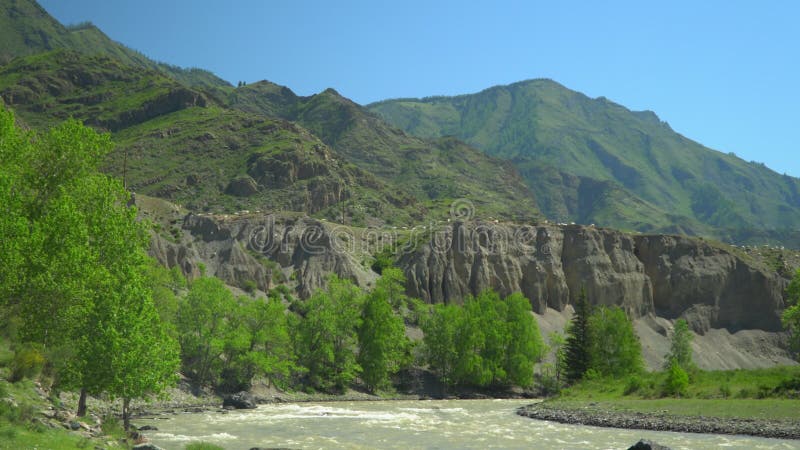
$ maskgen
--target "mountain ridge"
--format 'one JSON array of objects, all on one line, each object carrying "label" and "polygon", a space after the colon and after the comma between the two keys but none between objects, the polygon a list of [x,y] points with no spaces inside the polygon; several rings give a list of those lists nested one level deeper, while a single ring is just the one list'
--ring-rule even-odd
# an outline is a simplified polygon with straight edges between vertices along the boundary
[{"label": "mountain ridge", "polygon": [[[605,225],[642,231],[657,231],[673,225],[672,220],[679,217],[678,226],[692,234],[730,238],[726,229],[779,230],[792,229],[800,219],[800,199],[797,195],[800,180],[776,174],[760,164],[748,163],[732,155],[707,148],[678,133],[651,111],[632,111],[603,97],[593,99],[551,80],[535,79],[488,88],[474,94],[380,101],[366,106],[401,129],[421,136],[454,135],[492,155],[511,160],[524,176],[528,172],[539,175],[547,167],[570,176],[615,183],[618,198],[647,203],[658,215],[632,213],[632,219],[606,217]],[[599,222],[603,215],[583,210],[565,200],[552,205],[538,197],[538,202],[547,216],[564,221],[580,219]],[[530,189],[539,194],[566,189],[528,174],[527,178]],[[577,198],[579,193],[573,187],[571,195]]]}]

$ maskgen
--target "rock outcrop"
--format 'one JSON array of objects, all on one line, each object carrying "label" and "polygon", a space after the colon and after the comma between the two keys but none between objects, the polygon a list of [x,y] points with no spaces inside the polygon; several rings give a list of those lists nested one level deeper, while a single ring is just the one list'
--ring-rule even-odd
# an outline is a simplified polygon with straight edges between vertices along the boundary
[{"label": "rock outcrop", "polygon": [[183,219],[182,228],[184,233],[179,242],[172,242],[159,235],[154,236],[149,253],[167,267],[178,266],[190,279],[200,275],[200,264],[204,266],[207,274],[216,276],[232,286],[245,287],[247,283],[254,283],[258,289],[265,291],[271,288],[278,279],[290,282],[302,298],[307,298],[317,289],[324,286],[328,276],[332,273],[351,280],[362,286],[368,285],[378,276],[358,262],[354,254],[348,251],[339,241],[332,226],[320,221],[306,217],[281,217],[273,215],[242,215],[208,216],[189,214]]},{"label": "rock outcrop", "polygon": [[653,236],[635,235],[589,226],[548,224],[535,226],[478,222],[455,222],[442,229],[401,257],[400,264],[406,272],[408,293],[429,302],[458,302],[489,287],[504,295],[519,291],[531,299],[534,310],[540,314],[548,307],[561,311],[584,288],[594,304],[619,305],[635,317],[653,314],[672,319],[684,316],[698,334],[712,328],[725,328],[733,331],[744,329],[781,330],[780,313],[783,307],[782,294],[786,281],[776,274],[721,246],[715,246],[703,240],[676,236]]}]

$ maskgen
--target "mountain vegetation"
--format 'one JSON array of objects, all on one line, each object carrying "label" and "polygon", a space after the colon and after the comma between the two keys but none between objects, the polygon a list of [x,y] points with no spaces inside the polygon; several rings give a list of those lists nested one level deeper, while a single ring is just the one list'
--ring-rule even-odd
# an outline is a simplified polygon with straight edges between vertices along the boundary
[{"label": "mountain vegetation", "polygon": [[540,79],[493,87],[471,95],[390,100],[368,105],[369,109],[396,126],[421,137],[455,136],[493,156],[503,158],[513,163],[536,196],[538,205],[546,216],[564,222],[596,223],[623,229],[685,233],[712,236],[739,242],[762,236],[767,229],[774,238],[786,238],[800,218],[800,179],[774,173],[763,165],[709,149],[678,134],[650,111],[631,111],[602,97],[593,99],[548,80]]}]

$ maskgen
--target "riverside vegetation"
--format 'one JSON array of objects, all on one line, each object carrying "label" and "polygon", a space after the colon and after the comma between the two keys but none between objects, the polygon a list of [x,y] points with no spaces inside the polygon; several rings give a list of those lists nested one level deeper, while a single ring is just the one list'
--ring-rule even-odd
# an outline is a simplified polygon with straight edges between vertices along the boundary
[{"label": "riverside vegetation", "polygon": [[[535,386],[534,366],[547,353],[527,299],[517,293],[503,298],[490,290],[466,299],[463,305],[426,305],[405,295],[402,272],[390,266],[391,259],[378,260],[382,276],[368,293],[335,275],[306,302],[297,301],[284,285],[270,290],[268,298],[236,297],[219,279],[203,276],[190,282],[178,271],[161,268],[146,256],[148,222],[136,220],[136,212],[119,180],[98,172],[96,162],[109,150],[109,138],[70,120],[41,134],[17,128],[12,112],[0,111],[0,155],[7,163],[0,169],[1,229],[4,236],[0,256],[4,340],[9,343],[3,365],[5,395],[18,391],[33,378],[54,395],[61,390],[79,390],[78,416],[85,415],[87,395],[122,399],[122,429],[129,428],[130,400],[160,393],[175,382],[179,370],[198,386],[210,386],[221,392],[245,391],[258,376],[282,388],[337,393],[357,385],[371,392],[391,389],[391,376],[412,365],[429,367],[447,387]],[[576,301],[576,312],[563,340],[551,336],[553,363],[543,365],[537,383],[546,391],[557,392],[568,383],[573,385],[560,398],[588,396],[596,389],[621,396],[662,397],[708,396],[706,386],[724,377],[718,394],[723,397],[784,397],[797,395],[800,371],[780,370],[710,375],[697,370],[691,362],[690,334],[684,321],[677,322],[664,373],[645,374],[640,349],[630,318],[619,307],[592,307],[584,291]],[[3,403],[4,435],[19,442],[45,442],[59,433],[33,421],[35,405],[17,396]],[[796,332],[800,272],[786,290],[790,305],[784,316],[788,328]],[[405,337],[405,323],[419,326],[425,334],[421,343]]]},{"label": "riverside vegetation", "polygon": [[[297,299],[286,279],[264,289],[249,279],[237,284],[249,295],[236,295],[223,282],[200,271],[186,279],[178,263],[168,270],[147,257],[147,247],[162,225],[137,218],[137,208],[130,205],[128,189],[180,203],[196,213],[225,213],[254,208],[294,212],[365,227],[414,225],[446,217],[455,198],[471,198],[488,218],[536,223],[542,210],[552,219],[709,236],[737,242],[798,244],[797,234],[786,228],[798,218],[798,180],[730,155],[717,154],[679,136],[650,113],[631,112],[604,99],[588,99],[551,82],[539,80],[491,89],[473,98],[386,102],[363,108],[331,89],[306,98],[267,81],[234,87],[207,72],[157,63],[111,40],[90,23],[64,28],[32,0],[0,0],[0,99],[0,429],[0,438],[14,447],[72,448],[91,444],[77,435],[49,426],[39,413],[51,404],[61,408],[60,390],[78,394],[76,413],[87,414],[87,396],[120,400],[121,421],[109,416],[100,431],[117,439],[128,429],[132,400],[163,395],[182,373],[191,384],[225,393],[248,389],[256,381],[284,389],[338,394],[352,387],[389,396],[402,369],[429,369],[449,394],[464,388],[491,389],[520,386],[558,397],[553,406],[602,401],[603,408],[665,409],[694,415],[757,411],[768,418],[795,417],[799,374],[796,368],[709,372],[693,367],[686,322],[676,321],[672,348],[660,372],[646,373],[628,311],[612,306],[591,307],[608,299],[566,294],[558,302],[576,304],[577,314],[566,331],[542,338],[529,306],[545,299],[487,291],[438,300],[454,304],[431,306],[406,296],[402,272],[392,267],[396,256],[385,252],[366,259],[381,276],[368,291],[333,275]],[[746,248],[734,252],[766,252],[775,287],[788,280],[800,254],[774,249]],[[786,290],[784,324],[795,340],[800,336],[799,274]],[[581,163],[563,165],[559,153]],[[536,111],[533,123],[526,123],[526,111]],[[170,223],[170,233],[176,240],[181,232]],[[714,176],[705,182],[700,166]]]}]

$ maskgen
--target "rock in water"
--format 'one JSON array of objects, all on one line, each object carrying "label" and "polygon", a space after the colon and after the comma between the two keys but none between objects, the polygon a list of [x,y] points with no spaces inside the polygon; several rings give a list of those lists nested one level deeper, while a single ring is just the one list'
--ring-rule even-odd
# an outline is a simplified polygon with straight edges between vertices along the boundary
[{"label": "rock in water", "polygon": [[162,448],[150,443],[144,443],[142,444],[136,445],[131,449],[136,450],[163,450]]},{"label": "rock in water", "polygon": [[670,448],[646,439],[642,439],[628,449],[629,450],[670,450]]},{"label": "rock in water", "polygon": [[256,402],[254,396],[248,392],[242,391],[225,397],[223,403],[223,407],[231,407],[237,409],[253,409],[257,407]]}]

